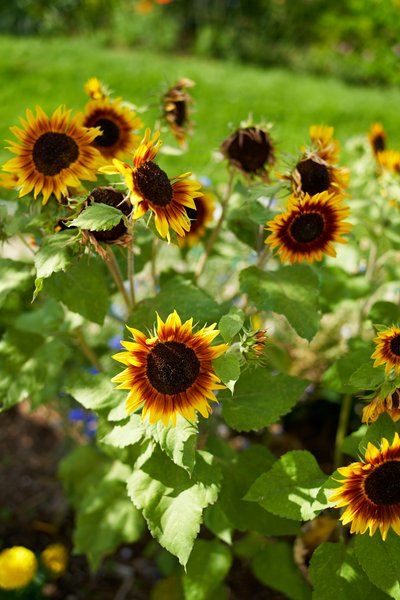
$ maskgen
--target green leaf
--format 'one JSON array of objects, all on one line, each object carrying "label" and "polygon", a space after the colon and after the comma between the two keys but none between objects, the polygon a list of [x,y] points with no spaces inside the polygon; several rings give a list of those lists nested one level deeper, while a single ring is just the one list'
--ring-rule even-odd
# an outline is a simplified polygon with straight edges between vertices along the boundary
[{"label": "green leaf", "polygon": [[258,430],[275,422],[282,416],[288,413],[298,400],[309,383],[284,374],[273,375],[265,369],[258,368],[244,372],[236,384],[233,398],[224,398],[222,405],[222,414],[229,426],[238,431]]},{"label": "green leaf", "polygon": [[208,530],[225,543],[230,545],[232,541],[233,528],[232,524],[226,515],[219,500],[216,503],[206,508],[204,512],[204,523]]},{"label": "green leaf", "polygon": [[120,391],[115,389],[108,376],[101,373],[93,375],[83,372],[76,374],[75,378],[70,379],[70,383],[66,387],[65,391],[73,397],[83,406],[87,409],[97,411],[124,403],[124,398]]},{"label": "green leaf", "polygon": [[230,551],[227,546],[216,540],[211,541],[201,540],[197,540],[194,545],[187,566],[186,572],[183,576],[183,587],[185,596],[185,600],[209,600],[210,596],[220,585],[229,571],[232,563],[232,556]]},{"label": "green leaf", "polygon": [[71,221],[69,225],[92,231],[97,231],[110,230],[120,222],[123,215],[119,209],[105,204],[97,203],[86,207],[76,218]]},{"label": "green leaf", "polygon": [[370,311],[367,317],[375,324],[379,323],[394,324],[400,322],[400,310],[398,305],[391,302],[385,301],[378,301],[372,306]]},{"label": "green leaf", "polygon": [[357,536],[354,543],[355,553],[360,564],[371,582],[381,590],[396,600],[400,600],[400,586],[399,567],[400,545],[400,537],[390,530],[387,537],[386,541],[383,541],[379,531],[375,533],[372,537],[366,534]]},{"label": "green leaf", "polygon": [[124,448],[128,446],[136,444],[142,441],[145,436],[146,438],[146,429],[140,415],[132,414],[127,424],[120,426],[115,426],[101,441],[106,444],[119,448]]},{"label": "green leaf", "polygon": [[269,471],[258,478],[245,496],[246,500],[257,502],[261,506],[272,513],[290,519],[309,520],[315,517],[320,511],[316,504],[316,498],[321,486],[325,482],[326,478],[313,455],[305,450],[289,451],[278,460]]},{"label": "green leaf", "polygon": [[226,353],[213,361],[213,365],[216,375],[221,379],[222,383],[228,387],[233,394],[235,385],[240,376],[240,365],[238,357],[233,353]]},{"label": "green leaf", "polygon": [[350,377],[349,381],[349,385],[360,390],[370,390],[375,389],[379,386],[385,381],[385,377],[384,368],[373,368],[373,361],[369,360],[368,362],[362,364]]},{"label": "green leaf", "polygon": [[152,455],[143,462],[140,467],[137,466],[128,481],[128,492],[135,506],[142,511],[152,535],[171,553],[177,557],[182,565],[186,565],[193,546],[194,541],[200,529],[203,509],[216,501],[219,488],[221,475],[213,461],[212,455],[202,451],[197,451],[196,462],[191,478],[186,471],[173,463],[157,446]]},{"label": "green leaf", "polygon": [[311,600],[311,590],[294,562],[292,546],[286,542],[278,541],[269,544],[263,549],[256,554],[252,561],[251,566],[253,572],[258,579],[265,585],[283,593],[291,600]]},{"label": "green leaf", "polygon": [[71,243],[76,236],[76,232],[64,231],[47,237],[35,256],[36,275],[37,279],[44,279],[49,277],[54,273],[65,270],[71,262],[73,255]]},{"label": "green leaf", "polygon": [[0,258],[0,306],[2,306],[9,293],[20,288],[26,288],[28,284],[32,279],[32,266],[26,263],[5,258]]},{"label": "green leaf", "polygon": [[244,312],[240,309],[235,307],[231,307],[229,313],[221,318],[218,324],[218,328],[222,337],[226,342],[230,342],[239,332],[242,328],[244,323],[245,317]]},{"label": "green leaf", "polygon": [[43,335],[49,335],[53,334],[62,328],[64,313],[63,308],[56,301],[49,297],[43,304],[36,309],[21,314],[16,318],[15,323],[16,328],[26,332],[37,333]]},{"label": "green leaf", "polygon": [[388,600],[388,596],[380,592],[369,580],[360,568],[351,550],[341,542],[337,543],[325,542],[315,550],[311,559],[309,572],[314,587],[313,596],[313,600],[354,600],[359,598],[365,600]]},{"label": "green leaf", "polygon": [[241,291],[246,294],[259,310],[270,310],[285,316],[290,324],[301,337],[311,340],[318,330],[320,318],[318,309],[319,281],[317,276],[310,267],[303,265],[295,265],[288,267],[281,267],[275,272],[265,272],[253,266],[243,270],[239,276]]},{"label": "green leaf", "polygon": [[167,428],[159,421],[153,425],[147,427],[148,434],[158,443],[160,447],[177,466],[181,467],[191,474],[195,465],[196,455],[195,451],[196,447],[198,430],[196,425],[190,422],[178,415],[176,421],[176,426],[169,425]]},{"label": "green leaf", "polygon": [[45,291],[57,299],[63,302],[70,310],[79,314],[89,320],[102,325],[109,306],[109,292],[103,266],[95,257],[87,256],[83,256],[79,261],[72,265],[68,271],[55,273],[45,281],[44,286]]},{"label": "green leaf", "polygon": [[343,453],[348,455],[358,460],[360,455],[359,447],[361,441],[364,437],[369,426],[365,425],[361,425],[359,429],[348,436],[344,440],[341,449]]},{"label": "green leaf", "polygon": [[367,427],[365,434],[359,444],[359,452],[363,457],[369,442],[378,447],[380,442],[384,436],[388,441],[390,445],[393,441],[394,435],[397,429],[396,425],[388,414],[382,413],[377,420]]},{"label": "green leaf", "polygon": [[371,363],[371,355],[373,350],[371,344],[363,343],[356,339],[355,347],[350,349],[346,354],[339,358],[336,362],[332,364],[326,372],[323,378],[323,382],[331,389],[344,394],[350,393],[351,394],[359,392],[359,387],[351,384],[350,379],[355,372],[361,367],[366,364]]}]

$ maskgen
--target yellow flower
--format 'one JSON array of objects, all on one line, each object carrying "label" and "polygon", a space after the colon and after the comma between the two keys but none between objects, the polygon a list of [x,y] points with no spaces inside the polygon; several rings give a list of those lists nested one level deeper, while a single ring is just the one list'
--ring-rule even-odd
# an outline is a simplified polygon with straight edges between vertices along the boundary
[{"label": "yellow flower", "polygon": [[289,201],[288,210],[267,223],[266,229],[273,233],[264,241],[273,248],[278,248],[277,252],[283,262],[288,260],[292,263],[306,261],[311,263],[315,260],[321,261],[324,253],[336,257],[336,251],[331,243],[346,243],[340,235],[349,232],[351,224],[342,221],[349,215],[349,209],[341,204],[342,197],[325,192],[312,196],[306,195],[302,200],[296,196],[292,195]]},{"label": "yellow flower", "polygon": [[190,229],[184,237],[178,237],[178,241],[181,246],[189,246],[191,247],[197,244],[204,235],[206,231],[206,227],[212,222],[215,207],[214,198],[210,193],[204,193],[203,195],[194,199],[196,209],[187,208],[186,210],[190,221]]},{"label": "yellow flower", "polygon": [[26,587],[32,580],[35,576],[38,568],[37,560],[34,553],[30,550],[22,546],[14,546],[3,550],[0,554],[0,588],[7,590],[13,590]]},{"label": "yellow flower", "polygon": [[381,439],[380,449],[369,442],[364,461],[355,462],[346,467],[342,467],[337,470],[346,479],[338,480],[342,485],[338,487],[329,499],[338,507],[347,507],[342,516],[340,517],[344,524],[351,523],[350,532],[364,534],[368,528],[371,537],[379,527],[383,541],[385,540],[390,526],[400,536],[400,438],[396,432],[391,446],[386,438]]},{"label": "yellow flower", "polygon": [[96,77],[92,77],[85,83],[84,88],[85,92],[93,99],[97,100],[105,98],[108,94],[106,88],[102,82]]},{"label": "yellow flower", "polygon": [[156,156],[162,142],[159,138],[159,132],[155,133],[152,139],[150,129],[146,129],[145,136],[133,156],[133,167],[116,159],[112,161],[113,165],[100,168],[101,172],[112,174],[118,173],[122,175],[130,192],[130,199],[135,208],[133,219],[137,219],[141,217],[150,209],[154,216],[156,228],[161,237],[166,238],[170,241],[170,227],[180,236],[184,236],[190,229],[190,221],[185,208],[196,209],[194,199],[202,195],[199,190],[201,186],[198,182],[186,178],[192,173],[186,173],[170,179],[167,175],[153,160]]},{"label": "yellow flower", "polygon": [[385,364],[385,373],[388,375],[394,369],[397,377],[400,373],[400,328],[393,325],[390,329],[378,333],[378,336],[372,340],[376,343],[376,348],[374,352],[370,357],[375,360],[373,367],[376,367]]},{"label": "yellow flower", "polygon": [[157,327],[152,337],[148,337],[139,330],[128,327],[134,338],[134,342],[120,342],[126,351],[118,353],[112,357],[128,367],[111,380],[118,383],[117,389],[129,389],[126,406],[128,414],[143,406],[142,417],[149,415],[150,423],[161,420],[166,427],[171,419],[174,426],[178,412],[189,421],[195,421],[197,411],[207,418],[212,411],[208,401],[218,402],[212,390],[224,389],[212,366],[212,360],[222,355],[229,347],[225,344],[211,346],[211,343],[218,334],[214,324],[204,327],[195,333],[192,332],[193,318],[183,323],[175,310],[167,317],[165,324],[157,314]]},{"label": "yellow flower", "polygon": [[66,548],[63,544],[59,543],[54,543],[47,546],[41,554],[42,561],[46,568],[50,571],[51,575],[55,578],[60,577],[64,574],[67,568],[68,562],[68,552]]},{"label": "yellow flower", "polygon": [[312,144],[316,146],[316,152],[320,158],[329,163],[333,164],[337,162],[340,148],[338,141],[333,138],[334,127],[323,125],[312,125],[309,131]]},{"label": "yellow flower", "polygon": [[362,422],[368,424],[377,420],[380,415],[385,412],[396,422],[400,419],[400,389],[396,389],[384,398],[377,396],[368,404],[363,409]]},{"label": "yellow flower", "polygon": [[67,196],[69,187],[79,187],[81,180],[95,181],[96,177],[95,173],[101,162],[101,155],[92,145],[93,140],[102,133],[98,128],[87,129],[79,125],[75,116],[70,120],[71,111],[61,105],[49,119],[40,106],[36,106],[36,118],[30,109],[26,111],[26,120],[20,119],[23,129],[16,127],[9,128],[21,143],[11,142],[9,150],[18,156],[6,162],[3,166],[3,170],[18,176],[17,186],[21,188],[19,194],[20,198],[33,190],[35,199],[42,192],[44,205],[49,198],[53,193],[59,201],[62,195]]}]

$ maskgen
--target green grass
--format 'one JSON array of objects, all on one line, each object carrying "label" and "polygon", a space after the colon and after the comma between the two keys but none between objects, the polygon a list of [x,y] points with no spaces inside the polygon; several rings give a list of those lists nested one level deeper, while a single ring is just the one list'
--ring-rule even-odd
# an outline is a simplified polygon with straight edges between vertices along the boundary
[{"label": "green grass", "polygon": [[[259,68],[196,58],[161,54],[133,48],[106,48],[97,39],[81,38],[64,39],[16,38],[0,36],[0,87],[1,91],[0,114],[0,139],[13,138],[7,127],[18,123],[18,117],[24,114],[26,108],[39,104],[49,113],[62,103],[76,110],[82,110],[87,100],[82,86],[90,76],[98,76],[118,95],[139,105],[150,105],[151,110],[144,115],[145,125],[153,127],[158,117],[159,97],[166,86],[184,75],[196,81],[196,87],[191,90],[197,104],[194,119],[196,123],[195,135],[190,141],[188,153],[178,157],[163,157],[163,163],[172,174],[192,169],[197,175],[206,175],[220,180],[221,167],[212,160],[212,152],[239,122],[251,113],[255,121],[264,120],[274,123],[274,137],[281,152],[294,153],[307,141],[309,124],[326,123],[334,126],[336,135],[343,144],[351,135],[366,134],[372,122],[377,120],[383,123],[394,146],[400,126],[400,90],[392,88],[374,89],[349,85],[334,79],[294,74],[287,70]],[[4,143],[0,150],[1,162],[11,157],[10,153],[3,149]],[[174,145],[173,138],[167,134],[164,138],[166,144]]]}]

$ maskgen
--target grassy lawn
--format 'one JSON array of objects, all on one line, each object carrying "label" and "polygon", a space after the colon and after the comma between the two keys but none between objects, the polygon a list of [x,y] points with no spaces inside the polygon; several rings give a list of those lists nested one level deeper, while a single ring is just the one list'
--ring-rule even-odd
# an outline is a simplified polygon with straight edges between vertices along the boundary
[{"label": "grassy lawn", "polygon": [[[7,127],[18,123],[18,116],[24,114],[25,108],[39,104],[50,113],[62,102],[76,110],[82,110],[87,100],[82,86],[90,76],[98,76],[118,95],[139,105],[149,105],[151,110],[144,115],[146,125],[153,127],[158,117],[159,97],[166,86],[184,75],[196,81],[196,86],[192,91],[196,104],[196,132],[190,143],[189,152],[181,157],[163,157],[165,168],[173,167],[176,172],[192,170],[198,175],[205,175],[219,179],[221,170],[210,156],[230,131],[251,113],[256,121],[265,120],[274,123],[274,136],[279,150],[288,153],[297,153],[298,147],[307,140],[308,126],[313,123],[333,124],[338,138],[344,143],[349,136],[367,133],[372,122],[378,120],[383,123],[394,146],[400,126],[400,90],[392,88],[381,89],[350,86],[333,79],[305,76],[278,69],[266,69],[195,58],[154,53],[133,48],[106,48],[94,39],[65,39],[13,38],[0,36],[0,51],[2,58],[0,65],[0,136],[2,140],[12,137]],[[1,143],[0,160],[4,161],[11,156]],[[168,133],[164,137],[165,143],[175,144]],[[347,156],[344,150],[342,163]]]}]

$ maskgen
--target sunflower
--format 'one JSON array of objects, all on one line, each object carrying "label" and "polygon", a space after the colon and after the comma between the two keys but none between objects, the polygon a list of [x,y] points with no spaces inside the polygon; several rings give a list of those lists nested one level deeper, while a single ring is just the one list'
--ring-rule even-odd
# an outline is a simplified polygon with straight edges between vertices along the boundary
[{"label": "sunflower", "polygon": [[274,146],[267,129],[259,126],[241,127],[225,140],[221,145],[220,149],[225,158],[227,158],[230,164],[242,172],[246,175],[255,176],[259,176],[267,181],[268,177],[268,168],[272,166],[275,162]]},{"label": "sunflower", "polygon": [[193,81],[186,78],[182,78],[164,94],[162,99],[164,116],[173,134],[181,145],[185,145],[187,134],[191,132],[192,128],[192,123],[189,118],[189,106],[193,101],[191,96],[186,90],[195,85]]},{"label": "sunflower", "polygon": [[85,127],[97,127],[101,129],[101,134],[93,140],[92,145],[97,148],[104,158],[108,161],[127,154],[134,150],[139,144],[140,137],[133,133],[141,128],[143,124],[134,111],[123,105],[121,99],[111,100],[105,97],[100,99],[90,101],[87,105],[84,113],[79,115],[81,123]]},{"label": "sunflower", "polygon": [[391,446],[385,437],[381,440],[380,449],[368,442],[364,461],[352,463],[348,466],[337,469],[346,480],[338,480],[342,484],[328,500],[335,502],[337,507],[348,506],[341,518],[344,524],[351,522],[351,533],[364,533],[368,529],[371,537],[379,527],[383,541],[385,540],[390,526],[400,536],[400,438],[396,432]]},{"label": "sunflower", "polygon": [[197,209],[193,199],[202,196],[199,183],[186,178],[192,173],[186,173],[170,179],[167,175],[153,160],[156,156],[162,142],[159,138],[159,132],[155,133],[152,139],[150,129],[146,129],[145,135],[133,156],[133,167],[116,159],[113,160],[113,165],[100,168],[103,173],[113,174],[118,173],[122,175],[130,192],[131,203],[136,207],[132,218],[138,219],[150,209],[154,216],[156,228],[161,237],[167,238],[170,242],[170,235],[169,228],[173,229],[179,236],[184,236],[190,229],[190,221],[185,208]]},{"label": "sunflower", "polygon": [[8,149],[19,156],[10,160],[3,165],[3,170],[18,176],[17,186],[21,187],[19,197],[23,196],[34,190],[34,198],[42,192],[44,205],[53,193],[59,201],[62,195],[68,195],[68,187],[79,187],[81,179],[92,181],[96,179],[95,173],[101,161],[101,156],[92,145],[93,140],[102,133],[99,128],[87,129],[79,124],[76,116],[70,120],[71,111],[61,105],[49,119],[40,106],[36,106],[36,118],[30,109],[26,111],[26,120],[20,119],[23,129],[16,127],[9,128],[22,143],[12,142]]},{"label": "sunflower", "polygon": [[143,405],[142,418],[149,414],[150,424],[160,420],[167,426],[170,420],[175,426],[177,412],[190,421],[195,421],[195,410],[199,411],[206,419],[212,411],[208,401],[218,402],[212,390],[224,388],[212,367],[212,360],[222,355],[227,349],[227,345],[223,344],[212,347],[210,344],[219,332],[214,325],[205,326],[196,333],[192,332],[192,318],[182,324],[176,310],[167,317],[165,324],[157,313],[157,328],[152,337],[148,337],[138,330],[128,327],[129,331],[133,334],[134,342],[120,342],[126,350],[117,354],[112,357],[128,367],[111,380],[120,384],[116,388],[130,390],[127,399],[127,412],[131,413]]},{"label": "sunflower", "polygon": [[374,123],[371,128],[368,137],[369,142],[371,146],[373,152],[375,156],[379,155],[383,151],[386,149],[386,140],[387,136],[385,131],[380,123]]},{"label": "sunflower", "polygon": [[390,171],[395,174],[400,174],[400,151],[386,149],[379,152],[376,156],[378,161],[382,168],[386,169]]},{"label": "sunflower", "polygon": [[84,89],[88,96],[93,99],[96,100],[102,99],[108,96],[108,91],[104,84],[96,77],[93,77],[88,80],[84,86]]},{"label": "sunflower", "polygon": [[273,233],[265,240],[272,248],[277,248],[282,261],[290,260],[291,263],[307,261],[311,263],[315,260],[321,261],[324,253],[336,257],[336,252],[332,245],[333,242],[346,243],[340,235],[349,232],[351,224],[341,221],[349,215],[349,208],[341,204],[342,198],[325,192],[311,196],[307,195],[301,200],[293,194],[290,198],[287,212],[278,215],[272,220],[267,223],[266,229]]},{"label": "sunflower", "polygon": [[397,377],[400,373],[400,328],[394,325],[389,329],[378,333],[378,336],[373,340],[376,344],[376,348],[374,352],[371,356],[375,361],[373,366],[376,367],[385,364],[385,373],[388,374],[394,369]]},{"label": "sunflower", "polygon": [[321,157],[318,152],[310,152],[306,151],[301,157],[296,164],[291,174],[288,178],[291,180],[293,191],[297,196],[302,197],[306,194],[312,196],[324,192],[339,194],[344,194],[346,188],[348,184],[348,174],[347,170],[339,168]]},{"label": "sunflower", "polygon": [[380,415],[385,412],[396,422],[400,419],[400,389],[396,389],[383,398],[382,399],[379,395],[373,399],[370,403],[363,408],[362,418],[362,422],[368,424],[377,420]]},{"label": "sunflower", "polygon": [[197,244],[204,235],[208,224],[212,222],[215,208],[214,198],[210,193],[206,193],[201,196],[194,199],[196,209],[187,208],[187,213],[190,220],[190,231],[183,237],[178,236],[178,241],[181,246],[189,246],[191,247]]},{"label": "sunflower", "polygon": [[311,141],[314,146],[316,146],[316,151],[319,157],[329,163],[333,164],[337,162],[340,147],[339,146],[339,142],[333,138],[334,127],[323,125],[311,125],[309,132]]}]

